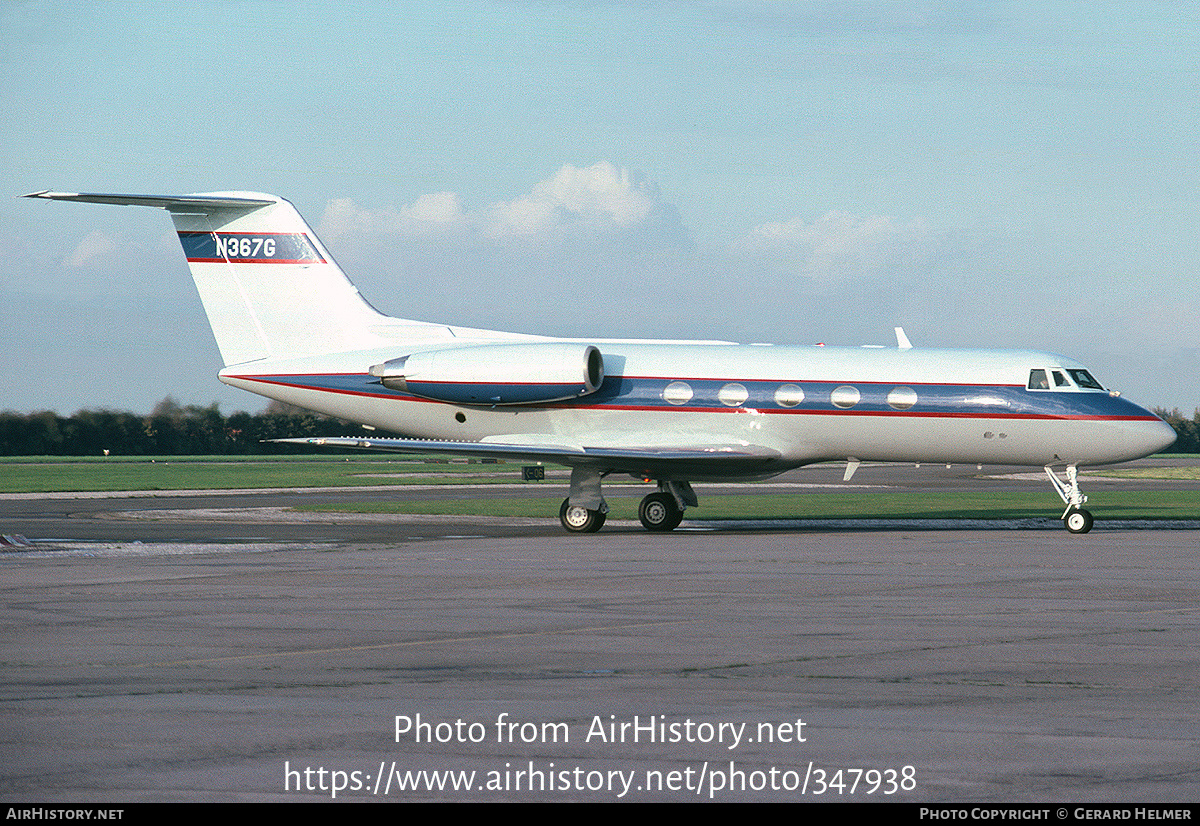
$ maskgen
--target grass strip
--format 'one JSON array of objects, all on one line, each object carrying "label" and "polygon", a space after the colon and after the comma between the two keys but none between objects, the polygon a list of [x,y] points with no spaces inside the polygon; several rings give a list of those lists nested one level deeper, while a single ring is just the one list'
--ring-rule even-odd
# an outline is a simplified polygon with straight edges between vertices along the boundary
[{"label": "grass strip", "polygon": [[[8,461],[0,463],[0,493],[31,493],[87,491],[243,489],[252,488],[365,486],[420,484],[488,484],[520,482],[520,469],[518,465],[451,464],[353,459],[323,457],[298,461],[291,457],[281,460],[275,458],[251,460],[220,457],[167,457],[143,460],[26,462]],[[561,469],[547,468],[548,474]]]},{"label": "grass strip", "polygon": [[1153,468],[1143,468],[1107,470],[1097,475],[1107,477],[1137,479],[1188,480],[1200,480],[1200,467],[1155,467]]}]

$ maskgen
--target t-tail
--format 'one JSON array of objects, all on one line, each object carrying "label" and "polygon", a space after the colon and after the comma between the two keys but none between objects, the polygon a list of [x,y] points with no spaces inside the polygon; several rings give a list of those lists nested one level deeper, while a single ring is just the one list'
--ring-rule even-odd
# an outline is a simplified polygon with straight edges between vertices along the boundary
[{"label": "t-tail", "polygon": [[222,357],[226,366],[260,360],[373,348],[396,341],[397,326],[437,338],[436,331],[448,332],[448,327],[391,319],[368,305],[291,203],[273,195],[244,192],[167,196],[51,192],[44,191],[25,196],[57,200],[158,207],[170,213]]}]

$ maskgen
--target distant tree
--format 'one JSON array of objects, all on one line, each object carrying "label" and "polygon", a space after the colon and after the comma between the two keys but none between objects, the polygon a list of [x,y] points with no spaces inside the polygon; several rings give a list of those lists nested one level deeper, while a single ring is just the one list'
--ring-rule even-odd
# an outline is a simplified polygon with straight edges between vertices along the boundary
[{"label": "distant tree", "polygon": [[263,452],[256,436],[257,429],[256,418],[247,412],[239,411],[230,415],[224,424],[225,439],[224,444],[226,453],[242,455]]},{"label": "distant tree", "polygon": [[302,407],[278,400],[272,399],[267,405],[262,412],[263,415],[281,415],[285,416],[294,415],[318,415]]},{"label": "distant tree", "polygon": [[0,414],[0,455],[22,455],[18,448],[24,439],[24,417],[11,411],[5,411]]},{"label": "distant tree", "polygon": [[1153,412],[1168,423],[1175,431],[1177,435],[1177,441],[1165,452],[1172,453],[1200,453],[1200,408],[1196,409],[1191,419],[1185,418],[1178,408],[1168,411],[1163,408],[1153,408]]},{"label": "distant tree", "polygon": [[24,440],[25,447],[30,455],[64,455],[64,448],[62,428],[63,419],[53,412],[45,411],[29,415],[27,422],[27,429]]},{"label": "distant tree", "polygon": [[184,408],[182,418],[186,452],[195,455],[222,454],[226,452],[225,420],[219,411],[218,406],[215,402],[208,407],[190,406]]},{"label": "distant tree", "polygon": [[173,418],[179,417],[183,415],[183,409],[172,396],[167,396],[158,402],[151,411],[150,417],[157,417],[161,416]]},{"label": "distant tree", "polygon": [[108,410],[81,410],[65,421],[63,429],[67,436],[64,442],[64,452],[70,455],[105,455],[106,450],[112,455],[140,455],[141,447],[142,417],[131,413]]}]

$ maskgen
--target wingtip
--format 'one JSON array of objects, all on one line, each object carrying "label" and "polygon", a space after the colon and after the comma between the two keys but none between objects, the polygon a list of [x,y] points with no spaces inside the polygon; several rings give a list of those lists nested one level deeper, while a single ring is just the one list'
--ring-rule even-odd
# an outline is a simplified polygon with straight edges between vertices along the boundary
[{"label": "wingtip", "polygon": [[46,189],[17,197],[30,198],[35,198],[49,200],[76,200],[80,198],[82,194],[75,192],[66,192],[47,189]]}]

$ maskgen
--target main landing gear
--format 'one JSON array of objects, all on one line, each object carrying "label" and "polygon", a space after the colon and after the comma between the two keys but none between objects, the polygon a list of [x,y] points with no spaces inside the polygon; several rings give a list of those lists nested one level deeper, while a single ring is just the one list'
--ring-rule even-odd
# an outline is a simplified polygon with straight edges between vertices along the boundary
[{"label": "main landing gear", "polygon": [[665,532],[673,530],[681,523],[686,507],[698,505],[697,497],[688,482],[658,480],[659,490],[644,497],[639,506],[639,519],[646,529],[653,532]]},{"label": "main landing gear", "polygon": [[571,506],[569,498],[563,500],[560,510],[560,520],[564,528],[571,532],[586,533],[596,532],[602,527],[606,520],[606,510],[590,509],[580,506]]},{"label": "main landing gear", "polygon": [[679,507],[670,493],[661,491],[645,496],[639,506],[639,518],[643,526],[648,530],[654,532],[664,532],[672,530],[681,523],[683,515],[683,508]]},{"label": "main landing gear", "polygon": [[1067,506],[1061,518],[1067,530],[1072,533],[1081,534],[1089,532],[1093,525],[1093,518],[1091,513],[1081,506],[1087,502],[1087,497],[1081,493],[1078,483],[1076,464],[1066,466],[1066,482],[1059,478],[1051,466],[1047,465],[1044,469],[1059,496]]},{"label": "main landing gear", "polygon": [[[572,469],[571,484],[571,494],[560,506],[560,522],[567,531],[575,533],[591,533],[599,530],[605,522],[608,509],[600,490],[600,481],[606,473],[591,469],[578,467]],[[688,482],[666,481],[659,480],[658,485],[659,490],[644,497],[639,506],[639,519],[646,529],[653,532],[665,532],[673,530],[681,523],[685,507],[698,505],[697,497]]]},{"label": "main landing gear", "polygon": [[601,493],[601,479],[606,473],[592,468],[576,466],[572,470],[570,496],[564,500],[560,508],[560,522],[567,531],[575,533],[591,533],[599,530],[605,522],[608,508]]}]

